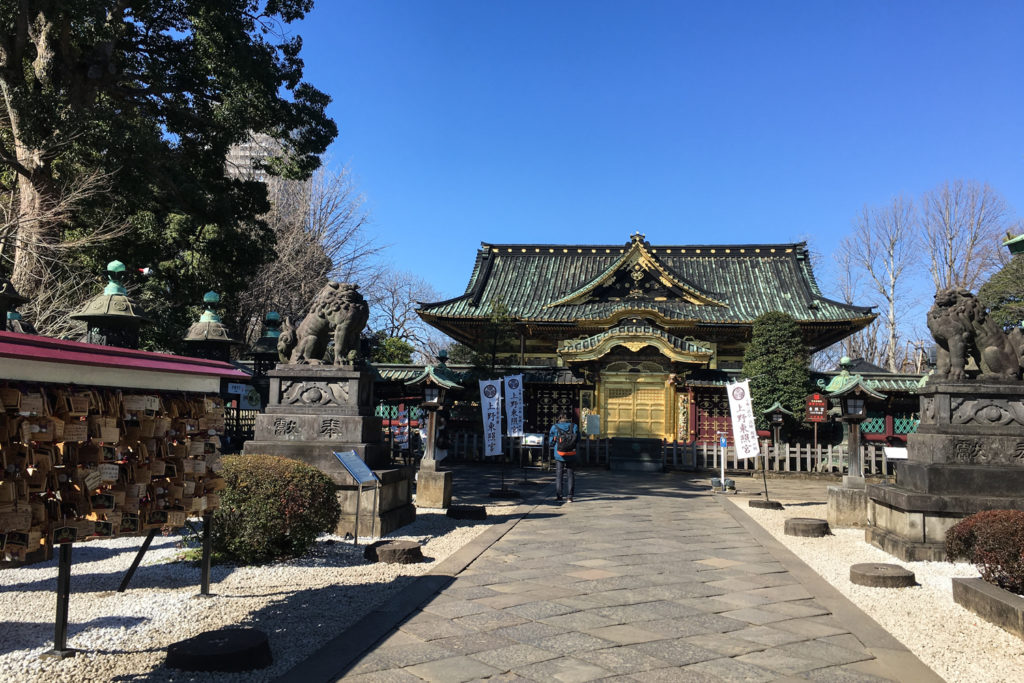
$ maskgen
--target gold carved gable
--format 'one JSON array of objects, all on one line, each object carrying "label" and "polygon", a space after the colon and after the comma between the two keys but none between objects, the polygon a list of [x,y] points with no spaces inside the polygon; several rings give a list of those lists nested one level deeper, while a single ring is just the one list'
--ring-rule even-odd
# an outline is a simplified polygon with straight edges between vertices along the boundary
[{"label": "gold carved gable", "polygon": [[641,235],[634,235],[630,248],[613,264],[597,277],[563,298],[549,304],[545,308],[562,305],[579,304],[596,301],[650,301],[681,300],[691,304],[722,306],[726,305],[685,282],[675,275],[651,252]]}]

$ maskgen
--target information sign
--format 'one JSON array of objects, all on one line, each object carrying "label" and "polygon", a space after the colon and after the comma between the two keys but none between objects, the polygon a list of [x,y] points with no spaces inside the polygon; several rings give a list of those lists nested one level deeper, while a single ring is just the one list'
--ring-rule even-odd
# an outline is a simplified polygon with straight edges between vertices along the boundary
[{"label": "information sign", "polygon": [[899,459],[908,460],[908,449],[904,447],[883,447],[887,460]]},{"label": "information sign", "polygon": [[828,408],[828,400],[821,394],[816,392],[808,396],[806,400],[806,422],[825,422]]},{"label": "information sign", "polygon": [[335,457],[339,460],[358,485],[374,482],[377,480],[375,475],[363,461],[358,456],[354,451],[347,451],[345,452],[334,452]]},{"label": "information sign", "polygon": [[544,437],[543,433],[524,433],[522,438],[521,445],[528,447],[533,447],[542,446]]}]

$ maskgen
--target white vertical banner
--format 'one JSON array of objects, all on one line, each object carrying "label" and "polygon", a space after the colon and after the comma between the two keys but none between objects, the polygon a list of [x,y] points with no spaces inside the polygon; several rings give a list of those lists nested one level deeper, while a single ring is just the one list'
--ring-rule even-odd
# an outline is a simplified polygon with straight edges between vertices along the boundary
[{"label": "white vertical banner", "polygon": [[522,375],[504,376],[505,396],[506,433],[510,437],[523,437],[523,398]]},{"label": "white vertical banner", "polygon": [[759,455],[759,449],[755,423],[750,396],[749,379],[733,384],[727,385],[727,392],[729,402],[735,449],[737,457],[745,459]]},{"label": "white vertical banner", "polygon": [[501,380],[479,380],[480,400],[484,432],[485,451],[483,456],[490,457],[502,454],[501,423]]}]

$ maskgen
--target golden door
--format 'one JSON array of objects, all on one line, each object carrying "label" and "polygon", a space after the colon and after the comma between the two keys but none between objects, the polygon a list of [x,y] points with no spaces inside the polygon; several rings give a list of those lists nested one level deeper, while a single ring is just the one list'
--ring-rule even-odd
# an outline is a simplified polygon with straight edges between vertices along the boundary
[{"label": "golden door", "polygon": [[666,402],[665,377],[645,375],[631,378],[617,378],[606,381],[602,393],[604,398],[605,434],[611,437],[644,438],[663,438],[665,432]]}]

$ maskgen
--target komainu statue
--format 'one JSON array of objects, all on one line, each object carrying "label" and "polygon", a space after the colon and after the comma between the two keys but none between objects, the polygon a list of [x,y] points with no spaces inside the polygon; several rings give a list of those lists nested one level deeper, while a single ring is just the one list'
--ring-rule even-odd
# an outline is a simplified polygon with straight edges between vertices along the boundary
[{"label": "komainu statue", "polygon": [[334,365],[350,364],[359,348],[360,335],[369,318],[369,307],[358,290],[358,284],[333,282],[326,284],[313,300],[309,311],[296,330],[286,318],[278,344],[278,351],[281,362],[317,364],[321,363],[330,341],[334,340]]},{"label": "komainu statue", "polygon": [[1019,353],[1009,337],[996,322],[987,316],[985,309],[968,290],[957,288],[946,288],[936,293],[934,303],[927,316],[927,324],[938,346],[935,378],[957,381],[966,379],[966,364],[972,357],[981,371],[980,380],[1012,380],[1018,378],[1021,368]]}]

